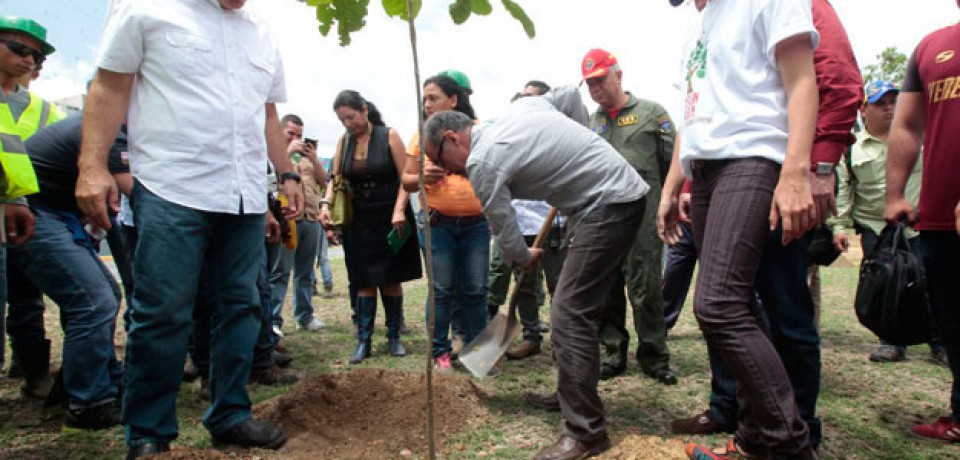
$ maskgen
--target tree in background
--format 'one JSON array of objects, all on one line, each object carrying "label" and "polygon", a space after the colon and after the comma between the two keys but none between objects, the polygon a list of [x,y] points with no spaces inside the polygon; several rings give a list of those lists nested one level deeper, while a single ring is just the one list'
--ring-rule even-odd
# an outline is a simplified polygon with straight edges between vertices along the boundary
[{"label": "tree in background", "polygon": [[864,82],[868,82],[880,80],[892,82],[898,86],[902,84],[904,78],[907,60],[907,56],[893,47],[888,47],[876,56],[877,62],[869,65],[864,68]]},{"label": "tree in background", "polygon": [[[350,34],[360,30],[366,25],[365,21],[368,11],[369,0],[296,0],[316,8],[316,17],[320,24],[319,29],[322,35],[327,36],[335,23],[337,27],[337,31],[341,46],[349,46],[351,39]],[[456,25],[462,24],[473,14],[484,16],[491,14],[493,10],[490,0],[453,0],[449,6],[450,15]],[[501,0],[502,5],[512,17],[519,21],[528,37],[533,38],[535,34],[534,24],[520,6],[512,0]],[[406,21],[408,19],[407,0],[381,0],[384,11],[387,15]],[[422,0],[413,0],[413,17],[417,17],[422,5]]]}]

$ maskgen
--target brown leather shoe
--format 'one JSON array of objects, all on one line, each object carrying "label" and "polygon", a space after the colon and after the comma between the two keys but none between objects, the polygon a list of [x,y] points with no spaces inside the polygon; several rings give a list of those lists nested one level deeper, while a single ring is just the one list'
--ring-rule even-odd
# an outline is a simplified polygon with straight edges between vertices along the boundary
[{"label": "brown leather shoe", "polygon": [[530,392],[532,393],[526,393],[524,397],[525,401],[531,406],[540,409],[553,412],[557,412],[561,410],[557,394],[558,393],[554,392],[547,394],[540,394]]},{"label": "brown leather shoe", "polygon": [[507,359],[518,360],[527,358],[541,353],[541,344],[532,340],[523,340],[523,341],[506,352]]},{"label": "brown leather shoe", "polygon": [[709,409],[690,418],[677,419],[671,422],[671,428],[674,433],[692,435],[707,435],[725,432],[732,432],[733,430],[728,429],[720,425],[713,420],[711,414],[711,410]]},{"label": "brown leather shoe", "polygon": [[297,382],[299,378],[296,374],[286,371],[275,365],[270,367],[260,368],[252,368],[248,382],[253,383],[270,386],[289,385]]},{"label": "brown leather shoe", "polygon": [[605,432],[600,437],[590,442],[583,442],[564,435],[559,438],[557,442],[552,445],[538,451],[533,458],[535,460],[577,460],[586,459],[599,454],[609,449],[611,445],[609,438]]}]

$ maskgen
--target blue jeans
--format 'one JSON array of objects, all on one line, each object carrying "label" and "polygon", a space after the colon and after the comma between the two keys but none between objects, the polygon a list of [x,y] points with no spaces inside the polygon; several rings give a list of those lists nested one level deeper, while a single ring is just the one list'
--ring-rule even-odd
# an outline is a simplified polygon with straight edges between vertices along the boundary
[{"label": "blue jeans", "polygon": [[0,373],[4,370],[5,359],[6,335],[6,320],[7,314],[6,310],[7,300],[6,251],[5,245],[0,245]]},{"label": "blue jeans", "polygon": [[688,223],[680,222],[678,226],[683,233],[677,244],[668,247],[665,253],[661,286],[663,300],[664,322],[667,330],[672,329],[678,320],[689,290],[697,261],[697,254],[691,227]]},{"label": "blue jeans", "polygon": [[8,309],[6,321],[6,332],[11,342],[34,343],[42,342],[46,339],[45,332],[44,315],[45,305],[42,297],[43,292],[27,278],[19,268],[12,261],[9,253],[12,247],[8,247],[6,265],[6,293]]},{"label": "blue jeans", "polygon": [[943,345],[947,354],[950,370],[953,377],[950,402],[951,416],[955,422],[960,422],[960,308],[956,301],[960,279],[960,266],[957,262],[960,257],[960,238],[955,231],[921,231],[919,236],[911,241],[921,256],[924,264],[931,309]]},{"label": "blue jeans", "polygon": [[327,238],[325,229],[321,226],[318,237],[320,245],[320,248],[317,259],[317,264],[321,271],[321,278],[324,286],[333,286],[333,275],[331,266],[329,260],[329,242]]},{"label": "blue jeans", "polygon": [[[809,238],[805,237],[786,246],[781,245],[782,230],[772,231],[764,248],[757,277],[757,290],[762,304],[757,314],[765,326],[786,370],[793,389],[794,398],[801,417],[808,424],[811,446],[818,446],[822,438],[822,423],[816,415],[816,404],[819,393],[821,364],[819,335],[814,323],[814,307],[806,279],[809,262]],[[713,374],[711,385],[711,415],[715,422],[725,427],[736,427],[738,408],[735,379],[716,351],[709,347],[711,369]]]},{"label": "blue jeans", "polygon": [[[59,306],[64,334],[62,371],[71,409],[81,409],[105,403],[116,399],[120,377],[114,349],[114,335],[120,299],[120,290],[112,275],[100,260],[75,214],[32,208],[36,218],[36,229],[32,238],[23,245],[8,247],[9,262],[33,285],[48,296]],[[21,302],[10,303],[12,315]],[[42,299],[38,296],[34,300],[42,306]],[[37,339],[43,340],[42,328]],[[14,336],[19,342],[23,336]]]},{"label": "blue jeans", "polygon": [[203,423],[212,434],[216,435],[251,417],[251,404],[245,387],[251,371],[253,349],[260,326],[261,305],[256,283],[260,265],[265,223],[264,214],[240,215],[206,212],[184,207],[162,199],[135,181],[133,192],[133,204],[140,236],[134,262],[135,289],[133,303],[132,322],[127,340],[123,412],[127,444],[137,446],[149,442],[169,442],[177,437],[176,399],[181,379],[179,369],[183,366],[199,279],[205,265],[210,291],[211,314],[210,365],[211,404],[204,416]]},{"label": "blue jeans", "polygon": [[291,268],[294,274],[294,316],[299,325],[307,325],[314,317],[314,311],[312,303],[312,295],[315,278],[314,265],[319,249],[319,233],[322,228],[320,223],[302,219],[297,222],[297,246],[293,251],[281,246],[279,259],[272,269],[269,276],[273,315],[274,319],[281,317],[290,277]]},{"label": "blue jeans", "polygon": [[[491,235],[487,220],[481,217],[456,218],[436,215],[431,224],[432,247],[434,271],[436,313],[432,349],[434,357],[451,352],[451,343],[449,333],[452,304],[458,301],[462,317],[466,343],[472,341],[486,325],[487,284],[488,280],[490,240]],[[430,320],[428,308],[427,313],[428,325]]]},{"label": "blue jeans", "polygon": [[[194,324],[193,333],[189,345],[190,354],[193,364],[203,373],[209,375],[210,365],[211,307],[209,284],[206,278],[208,272],[204,269],[198,288],[193,317]],[[274,333],[272,329],[272,308],[270,302],[270,286],[268,280],[267,257],[267,249],[265,246],[261,256],[260,267],[257,280],[257,287],[261,305],[260,327],[253,355],[253,368],[268,368],[274,365],[272,354],[279,338]]]}]

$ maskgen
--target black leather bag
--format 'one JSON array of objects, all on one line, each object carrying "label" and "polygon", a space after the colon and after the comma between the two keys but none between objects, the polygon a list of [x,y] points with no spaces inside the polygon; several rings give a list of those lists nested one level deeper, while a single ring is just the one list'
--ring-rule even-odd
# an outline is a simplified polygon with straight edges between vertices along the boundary
[{"label": "black leather bag", "polygon": [[910,249],[905,232],[905,223],[887,227],[881,233],[871,256],[862,260],[855,301],[856,314],[860,322],[884,341],[893,345],[906,346],[929,342],[933,333],[932,317],[930,311],[922,262]]}]

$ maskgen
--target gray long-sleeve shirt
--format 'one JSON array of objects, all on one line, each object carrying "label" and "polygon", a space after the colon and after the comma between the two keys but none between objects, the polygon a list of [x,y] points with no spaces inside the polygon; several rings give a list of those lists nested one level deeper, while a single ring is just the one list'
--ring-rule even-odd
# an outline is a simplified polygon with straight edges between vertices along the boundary
[{"label": "gray long-sleeve shirt", "polygon": [[529,260],[529,252],[518,225],[511,198],[544,200],[569,217],[567,229],[569,238],[574,238],[577,226],[583,218],[599,206],[638,200],[646,194],[649,187],[640,176],[613,147],[594,133],[557,110],[548,98],[531,97],[517,100],[499,117],[472,128],[472,148],[466,164],[467,173],[500,246],[504,260],[508,263],[526,264]]}]

